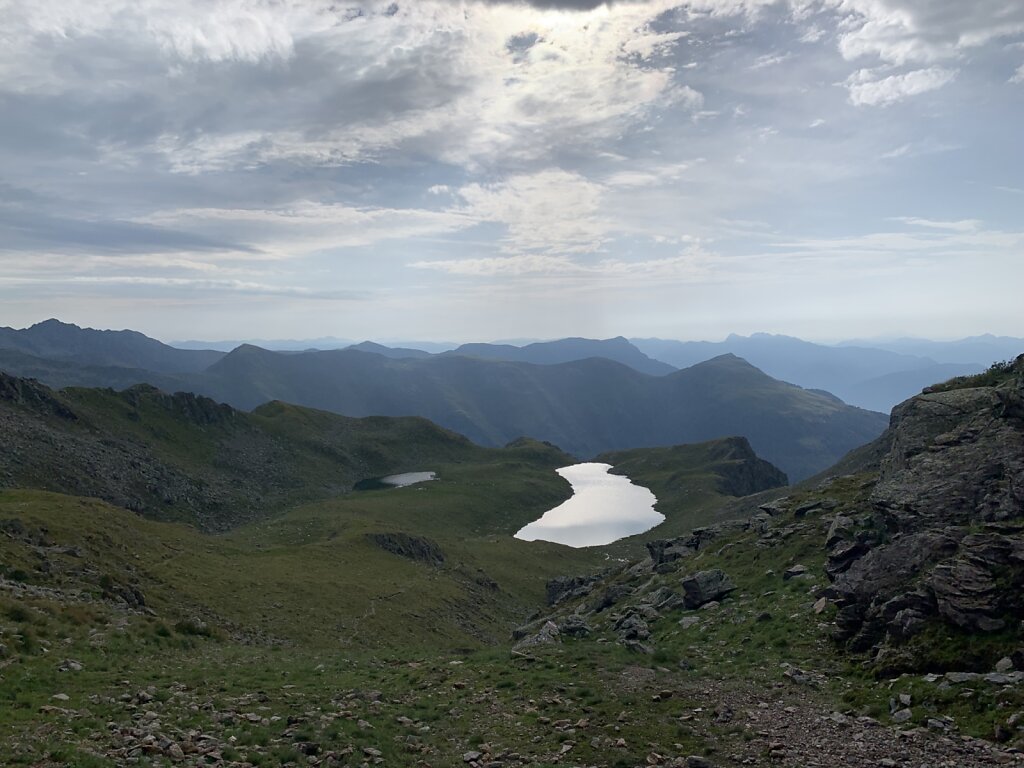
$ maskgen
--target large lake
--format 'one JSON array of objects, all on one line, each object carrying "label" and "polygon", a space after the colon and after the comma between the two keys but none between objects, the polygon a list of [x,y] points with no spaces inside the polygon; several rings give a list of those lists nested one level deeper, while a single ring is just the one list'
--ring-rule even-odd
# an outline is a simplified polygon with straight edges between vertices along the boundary
[{"label": "large lake", "polygon": [[516,538],[529,541],[542,540],[578,547],[604,545],[625,537],[646,531],[662,522],[666,518],[653,509],[657,499],[649,489],[633,484],[626,476],[609,474],[610,465],[599,463],[584,463],[557,469],[558,473],[572,484],[573,496],[515,534]]}]

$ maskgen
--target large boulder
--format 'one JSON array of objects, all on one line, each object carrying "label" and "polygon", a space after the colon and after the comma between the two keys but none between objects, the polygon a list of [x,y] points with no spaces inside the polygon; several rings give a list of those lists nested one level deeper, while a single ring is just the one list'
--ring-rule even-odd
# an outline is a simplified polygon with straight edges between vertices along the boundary
[{"label": "large boulder", "polygon": [[698,608],[710,602],[722,599],[736,589],[736,587],[725,572],[719,569],[714,569],[699,572],[687,577],[682,580],[684,607],[688,609]]},{"label": "large boulder", "polygon": [[548,605],[553,606],[567,600],[577,598],[589,594],[600,579],[601,574],[585,576],[565,576],[557,577],[547,582],[546,587],[546,596]]}]

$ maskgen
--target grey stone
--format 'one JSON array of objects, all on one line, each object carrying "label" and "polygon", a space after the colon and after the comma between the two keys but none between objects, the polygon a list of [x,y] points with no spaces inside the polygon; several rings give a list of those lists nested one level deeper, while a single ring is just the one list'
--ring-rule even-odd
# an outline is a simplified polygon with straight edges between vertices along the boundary
[{"label": "grey stone", "polygon": [[836,515],[827,533],[825,546],[830,549],[841,542],[853,538],[854,526],[854,521],[849,517],[842,515]]},{"label": "grey stone", "polygon": [[555,623],[549,620],[545,622],[538,632],[527,636],[520,640],[515,646],[516,650],[530,647],[555,643],[559,641],[559,628]]},{"label": "grey stone", "polygon": [[719,569],[713,569],[696,573],[682,580],[682,585],[684,592],[684,606],[689,609],[698,608],[710,602],[720,600],[735,591],[736,587],[725,573]]},{"label": "grey stone", "polygon": [[874,445],[882,467],[865,508],[834,517],[826,535],[826,573],[834,582],[828,596],[838,606],[835,637],[857,652],[878,649],[875,658],[888,674],[906,670],[915,664],[911,655],[881,653],[884,648],[898,646],[933,622],[946,622],[969,632],[1001,631],[1024,614],[1024,358],[1016,359],[1012,373],[1001,385],[926,392],[894,408],[889,429]]},{"label": "grey stone", "polygon": [[783,574],[783,580],[789,580],[794,578],[803,577],[809,574],[809,569],[805,566],[801,564],[796,564],[786,569]]},{"label": "grey stone", "polygon": [[982,675],[978,673],[962,672],[948,672],[945,676],[948,681],[955,684],[980,680]]}]

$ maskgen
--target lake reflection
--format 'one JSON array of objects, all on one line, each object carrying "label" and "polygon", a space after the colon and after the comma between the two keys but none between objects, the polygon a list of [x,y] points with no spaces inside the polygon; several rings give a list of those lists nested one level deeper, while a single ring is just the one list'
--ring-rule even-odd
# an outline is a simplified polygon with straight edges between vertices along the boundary
[{"label": "lake reflection", "polygon": [[610,465],[599,463],[581,463],[556,470],[573,486],[573,496],[515,534],[516,538],[529,541],[542,540],[578,547],[602,545],[648,530],[666,519],[653,508],[656,501],[654,494],[645,487],[634,485],[626,476],[609,474]]},{"label": "lake reflection", "polygon": [[395,487],[403,487],[423,482],[431,481],[436,479],[436,473],[431,471],[426,471],[422,472],[411,472],[387,476],[379,479],[383,485]]}]

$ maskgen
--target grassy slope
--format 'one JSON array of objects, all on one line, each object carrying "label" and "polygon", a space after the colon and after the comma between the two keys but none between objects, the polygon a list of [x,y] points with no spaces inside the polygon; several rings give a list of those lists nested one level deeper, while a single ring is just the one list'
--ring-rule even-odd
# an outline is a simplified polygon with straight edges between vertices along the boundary
[{"label": "grassy slope", "polygon": [[[730,486],[743,484],[742,478],[754,472],[771,475],[776,470],[750,454],[732,438],[697,444],[616,452],[600,455],[597,460],[612,464],[614,473],[626,474],[634,483],[650,488],[658,500],[655,508],[667,517],[664,522],[643,538],[670,538],[684,534],[694,528],[741,516],[744,510],[723,503],[730,492]],[[774,484],[781,486],[784,478],[779,475]]]},{"label": "grassy slope", "polygon": [[[152,518],[188,522],[209,530],[223,530],[300,503],[345,494],[361,479],[396,472],[432,469],[439,463],[488,462],[499,452],[475,446],[464,438],[417,417],[354,419],[273,402],[249,414],[188,394],[167,395],[144,385],[121,392],[98,389],[68,389],[57,393],[29,381],[5,378],[6,397],[0,397],[0,418],[8,434],[7,452],[0,453],[0,481],[7,474],[6,484],[97,497],[135,509]],[[567,463],[569,458],[554,450],[533,457],[546,467]]]},{"label": "grassy slope", "polygon": [[[828,641],[831,614],[812,611],[815,587],[824,583],[822,539],[829,511],[775,518],[768,537],[752,530],[729,535],[669,572],[631,574],[625,567],[612,580],[642,586],[592,623],[595,634],[509,657],[507,644],[489,648],[451,639],[444,629],[458,623],[459,559],[468,571],[482,561],[499,582],[513,571],[571,570],[588,562],[585,554],[518,541],[481,551],[479,544],[520,519],[515,507],[486,516],[475,528],[463,529],[465,550],[454,536],[443,541],[450,561],[440,572],[387,555],[387,567],[370,580],[357,574],[383,556],[353,544],[344,561],[332,542],[392,523],[426,522],[438,534],[443,524],[431,514],[443,507],[458,521],[493,488],[494,473],[468,471],[419,490],[370,493],[350,507],[331,501],[228,536],[199,538],[186,528],[143,521],[97,503],[27,491],[0,495],[0,517],[45,523],[55,544],[80,535],[83,509],[95,523],[81,539],[112,564],[153,582],[148,595],[159,613],[196,599],[214,602],[225,615],[266,627],[290,642],[287,647],[259,642],[248,646],[168,617],[124,614],[106,604],[76,605],[40,599],[0,599],[0,623],[9,658],[0,669],[0,761],[11,764],[100,766],[110,759],[91,756],[124,745],[118,734],[147,709],[159,716],[162,732],[211,734],[224,742],[224,757],[263,766],[307,763],[304,744],[339,753],[377,748],[389,764],[460,765],[464,751],[515,754],[534,765],[578,764],[622,768],[658,762],[657,755],[707,754],[730,765],[744,756],[767,761],[768,743],[787,734],[747,727],[751,712],[770,705],[772,720],[793,709],[809,728],[826,729],[822,716],[833,711],[888,720],[889,698],[902,693],[913,696],[913,726],[936,716],[952,716],[962,733],[985,735],[1024,704],[1019,689],[975,685],[969,698],[959,686],[941,687],[910,676],[876,682]],[[714,566],[725,569],[739,589],[718,607],[696,611],[668,610],[650,622],[654,655],[629,654],[614,642],[613,617],[658,587],[677,589],[681,575]],[[792,506],[823,495],[836,503],[838,513],[863,505],[873,478],[861,474],[795,493]],[[810,577],[784,580],[783,571],[797,562],[809,567]],[[165,554],[141,563],[132,554],[139,545]],[[66,656],[85,664],[78,673],[57,671]],[[936,644],[954,654],[959,639],[947,635]],[[147,689],[155,699],[139,707],[132,698]],[[0,556],[8,563],[12,546],[0,538]],[[810,685],[801,684],[784,674],[793,666]],[[484,601],[472,607],[485,613],[498,605]],[[67,704],[49,698],[58,691],[69,696]],[[684,615],[698,619],[693,626],[679,626]],[[257,713],[255,723],[231,713]],[[56,705],[71,715],[39,710]],[[330,531],[347,524],[333,541]],[[578,562],[554,558],[576,554]]]},{"label": "grassy slope", "polygon": [[[531,546],[510,537],[513,532],[568,495],[567,484],[546,466],[536,466],[527,450],[492,451],[492,461],[471,464],[433,465],[441,480],[407,488],[357,493],[296,507],[282,515],[215,536],[203,535],[186,526],[154,522],[97,501],[24,490],[0,493],[0,519],[16,519],[31,530],[45,529],[53,546],[79,548],[81,557],[45,552],[49,573],[40,571],[41,556],[16,539],[0,538],[0,552],[5,566],[29,574],[29,582],[47,586],[64,583],[96,591],[103,576],[139,587],[157,614],[178,620],[194,613],[225,630],[312,645],[352,643],[357,645],[447,643],[504,637],[513,622],[541,598],[546,579],[565,571],[593,567],[596,555],[553,545]],[[437,568],[389,553],[367,540],[366,533],[399,532],[428,537],[438,543],[447,557],[443,567]]]}]

